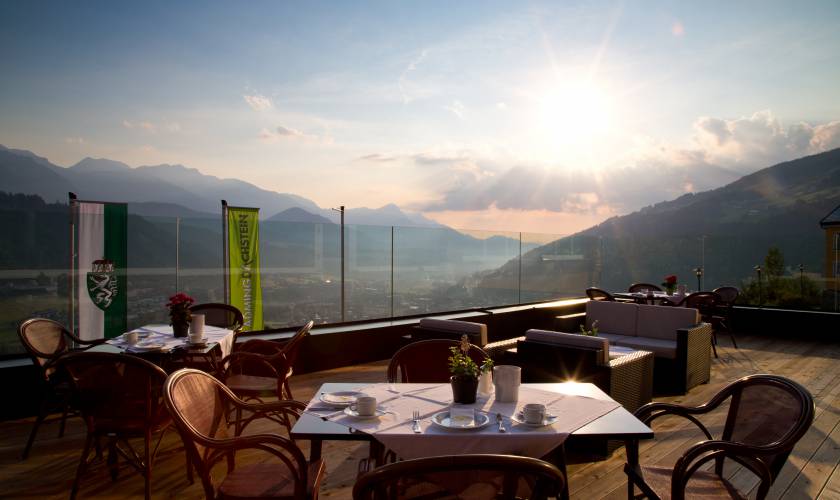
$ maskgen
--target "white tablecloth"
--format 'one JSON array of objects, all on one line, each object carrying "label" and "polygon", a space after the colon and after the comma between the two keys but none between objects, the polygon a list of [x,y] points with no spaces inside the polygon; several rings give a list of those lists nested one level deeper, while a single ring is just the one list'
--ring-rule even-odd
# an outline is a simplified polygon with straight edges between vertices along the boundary
[{"label": "white tablecloth", "polygon": [[[170,325],[157,324],[144,326],[133,330],[141,334],[148,334],[148,336],[139,340],[138,344],[139,348],[126,343],[123,336],[116,337],[106,342],[129,352],[148,352],[142,349],[142,346],[152,343],[158,343],[163,344],[162,352],[167,352],[176,347],[183,346],[189,343],[189,337],[174,337],[172,326]],[[234,335],[234,331],[209,325],[205,325],[204,330],[204,336],[207,340],[207,344],[215,343],[219,344],[223,357],[228,355],[231,351]]]},{"label": "white tablecloth", "polygon": [[[475,453],[498,453],[542,457],[564,442],[570,433],[620,406],[618,402],[542,390],[524,385],[520,387],[518,403],[497,403],[492,395],[478,398],[473,407],[477,412],[485,412],[492,422],[484,428],[471,430],[443,428],[432,423],[431,418],[435,413],[448,410],[452,400],[452,393],[450,384],[373,384],[366,386],[359,386],[358,390],[376,398],[380,409],[389,412],[381,417],[364,419],[349,416],[338,410],[323,410],[326,406],[316,396],[306,410],[331,421],[371,434],[385,446],[402,458],[407,459],[429,456]],[[546,405],[548,413],[559,417],[556,423],[543,427],[532,427],[517,423],[509,419],[527,403],[542,403]],[[412,432],[412,410],[420,411],[422,434]],[[499,433],[495,413],[503,414],[506,433]]]},{"label": "white tablecloth", "polygon": [[[669,295],[664,292],[656,292],[656,290],[653,294],[653,299],[658,300],[663,299],[668,300],[674,304],[678,303],[687,295],[680,295],[676,293]],[[648,297],[648,295],[643,293],[637,292],[631,292],[626,294],[632,296],[637,299],[642,299],[646,300]]]}]

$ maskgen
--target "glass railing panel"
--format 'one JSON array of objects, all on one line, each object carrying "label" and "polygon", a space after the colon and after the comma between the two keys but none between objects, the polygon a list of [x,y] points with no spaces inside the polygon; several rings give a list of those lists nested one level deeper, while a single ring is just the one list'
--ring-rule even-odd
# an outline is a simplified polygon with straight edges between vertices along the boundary
[{"label": "glass railing panel", "polygon": [[0,268],[0,357],[25,353],[17,334],[17,327],[20,322],[32,317],[42,317],[55,320],[65,324],[69,324],[69,292],[70,232],[68,207],[59,205],[47,205],[16,210],[12,209],[0,210]]},{"label": "glass railing panel", "polygon": [[346,225],[345,230],[345,293],[346,321],[352,321],[390,317],[392,304],[391,299],[392,257],[391,252],[392,228],[388,226]]},{"label": "glass railing panel", "polygon": [[597,239],[545,234],[522,233],[523,252],[522,259],[521,302],[531,302],[566,297],[581,296],[592,281],[598,278],[599,251]]},{"label": "glass railing panel", "polygon": [[192,217],[178,219],[178,262],[177,285],[178,291],[188,294],[195,299],[196,303],[203,303],[224,302],[223,249],[222,224],[221,217]]},{"label": "glass railing panel", "polygon": [[341,321],[341,303],[340,228],[339,224],[271,221],[260,221],[260,239],[262,274],[263,313],[266,325],[272,327],[300,325],[313,319],[317,324],[328,323],[337,323]]},{"label": "glass railing panel", "polygon": [[165,305],[168,298],[176,292],[177,252],[177,221],[176,217],[143,216],[131,213],[130,207],[127,225],[127,268],[126,272],[128,304],[127,311],[127,325],[129,329],[148,324],[169,322],[168,311]]}]

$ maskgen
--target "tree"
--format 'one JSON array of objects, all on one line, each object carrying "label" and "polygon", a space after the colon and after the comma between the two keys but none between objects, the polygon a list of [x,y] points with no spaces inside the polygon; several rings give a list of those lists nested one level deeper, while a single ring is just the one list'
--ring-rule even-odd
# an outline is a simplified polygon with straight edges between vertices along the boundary
[{"label": "tree", "polygon": [[769,280],[781,277],[784,273],[784,257],[780,249],[775,246],[768,248],[768,252],[764,259],[764,270]]}]

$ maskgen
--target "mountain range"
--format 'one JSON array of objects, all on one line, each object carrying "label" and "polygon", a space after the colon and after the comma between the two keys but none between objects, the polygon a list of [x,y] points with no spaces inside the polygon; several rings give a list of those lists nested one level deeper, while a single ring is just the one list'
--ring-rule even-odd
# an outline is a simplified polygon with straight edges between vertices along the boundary
[{"label": "mountain range", "polygon": [[[181,165],[163,165],[131,167],[124,163],[108,159],[86,158],[69,167],[62,167],[29,151],[0,146],[0,190],[10,193],[38,194],[46,203],[67,201],[68,192],[75,192],[80,199],[121,202],[128,202],[133,213],[150,216],[217,217],[221,209],[220,200],[225,199],[231,206],[253,206],[261,208],[261,216],[265,219],[315,223],[327,221],[337,223],[340,216],[334,210],[321,208],[313,201],[295,194],[274,192],[237,179],[221,179]],[[352,208],[345,211],[346,224],[400,226],[441,227],[437,223],[417,213],[404,212],[395,205],[390,204],[380,208]]]}]

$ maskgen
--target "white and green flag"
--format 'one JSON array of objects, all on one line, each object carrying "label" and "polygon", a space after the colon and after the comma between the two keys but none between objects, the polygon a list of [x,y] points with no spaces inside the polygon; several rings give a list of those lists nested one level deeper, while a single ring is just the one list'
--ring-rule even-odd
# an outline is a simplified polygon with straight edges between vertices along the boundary
[{"label": "white and green flag", "polygon": [[127,204],[78,201],[73,201],[75,208],[78,246],[77,253],[77,272],[78,335],[83,339],[88,340],[116,337],[127,330],[127,285],[126,281],[127,253]]},{"label": "white and green flag", "polygon": [[228,280],[230,304],[236,307],[243,313],[244,319],[243,331],[263,330],[263,318],[260,273],[259,242],[259,208],[227,207],[228,261],[229,280]]}]

